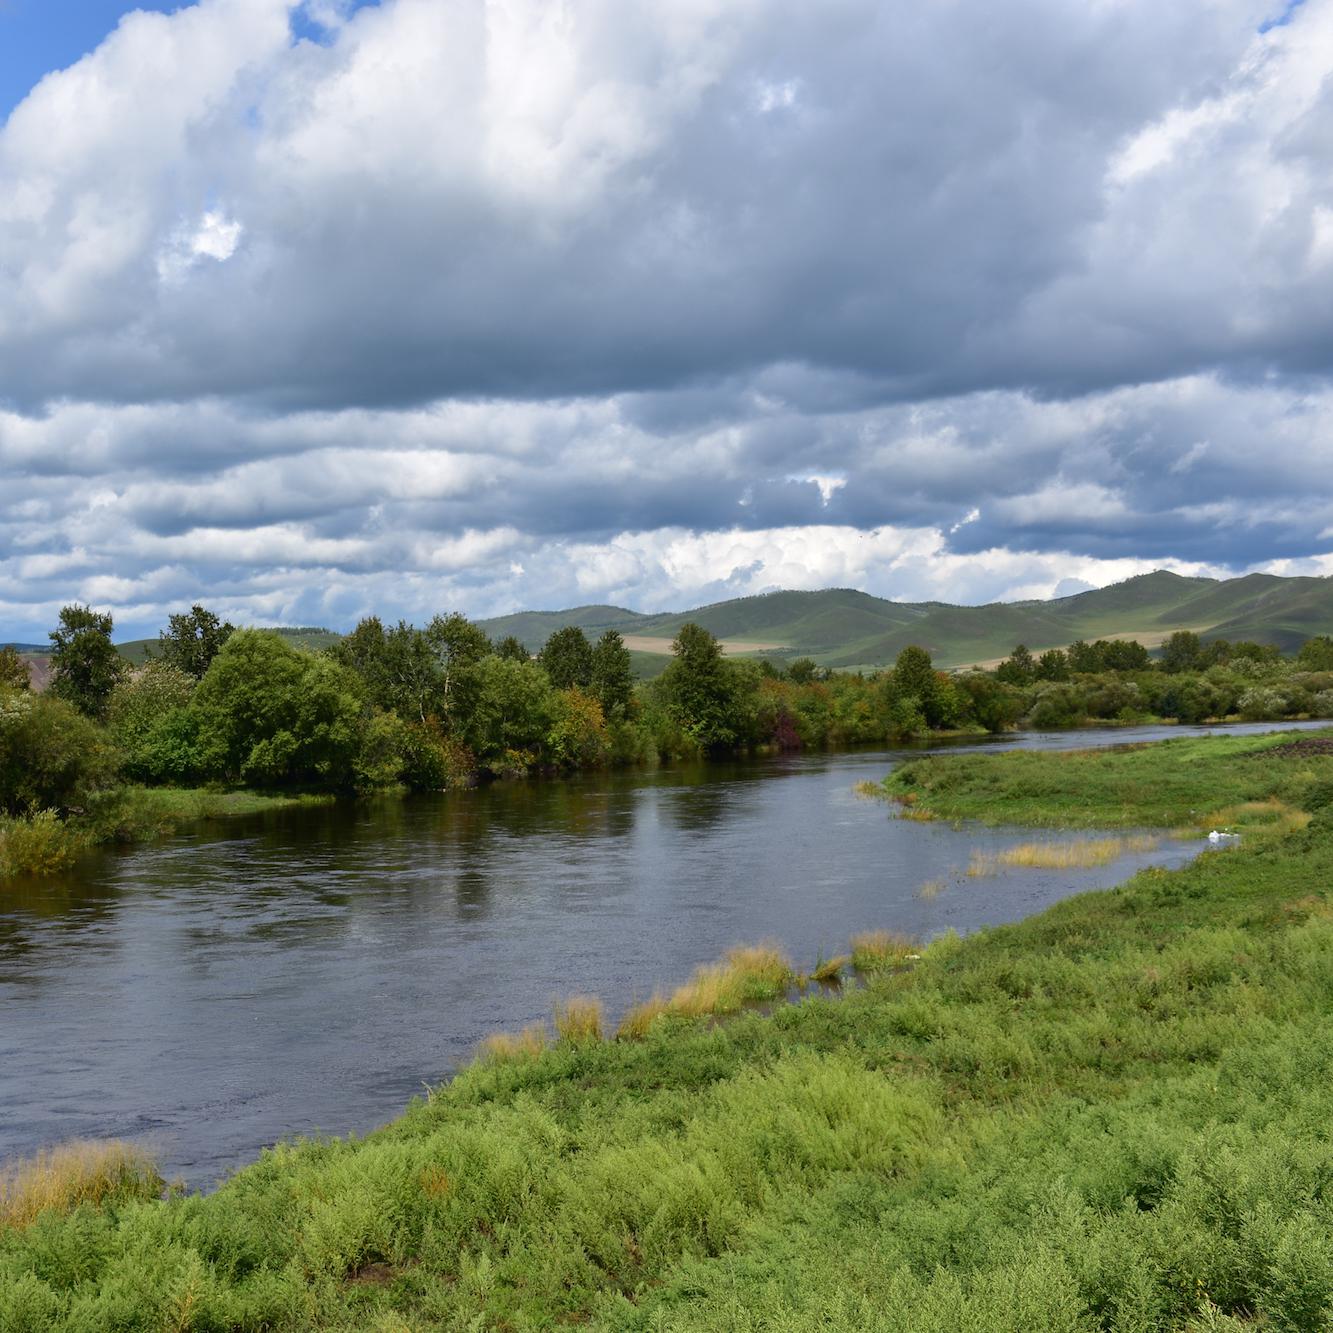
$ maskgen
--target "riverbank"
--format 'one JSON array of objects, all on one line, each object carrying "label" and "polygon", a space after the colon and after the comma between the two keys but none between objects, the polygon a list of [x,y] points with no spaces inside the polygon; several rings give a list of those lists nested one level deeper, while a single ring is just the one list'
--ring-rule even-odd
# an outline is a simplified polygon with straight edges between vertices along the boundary
[{"label": "riverbank", "polygon": [[332,804],[336,797],[327,793],[266,793],[243,789],[182,788],[127,786],[100,793],[87,809],[62,820],[49,810],[24,818],[0,818],[0,882],[17,877],[57,874],[70,868],[78,858],[97,846],[141,842],[163,837],[188,824],[300,807]]},{"label": "riverbank", "polygon": [[[141,1172],[100,1204],[0,1230],[0,1327],[111,1327],[409,1329],[586,1325],[619,1329],[1026,1329],[1320,1327],[1333,1294],[1322,1128],[1333,1113],[1328,996],[1333,977],[1333,817],[1320,801],[1323,756],[1267,753],[1284,742],[1244,738],[1258,769],[1291,762],[1297,775],[1250,796],[1314,806],[1308,826],[1203,855],[1181,871],[1144,871],[1120,889],[1070,899],[1030,920],[960,940],[948,936],[840,999],[818,997],[718,1026],[666,1014],[633,1039],[594,1039],[585,1022],[534,1055],[520,1047],[483,1059],[386,1128],[364,1138],[280,1148],[207,1197],[144,1200]],[[1212,769],[1190,760],[1197,809],[1213,802]],[[1066,754],[1034,755],[1042,772],[1065,772]],[[966,755],[968,764],[989,771],[1015,755]],[[1054,811],[1028,794],[1030,820],[1054,822]]]}]

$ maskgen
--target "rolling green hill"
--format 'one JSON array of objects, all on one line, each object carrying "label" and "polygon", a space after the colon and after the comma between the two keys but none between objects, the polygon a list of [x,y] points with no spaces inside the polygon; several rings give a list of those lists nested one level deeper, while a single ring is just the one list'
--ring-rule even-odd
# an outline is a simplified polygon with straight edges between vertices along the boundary
[{"label": "rolling green hill", "polygon": [[[669,661],[669,642],[686,622],[699,623],[723,640],[731,653],[788,661],[804,655],[832,668],[874,668],[887,665],[909,644],[923,645],[941,667],[997,662],[1021,642],[1035,651],[1103,637],[1137,638],[1151,649],[1177,629],[1192,629],[1205,638],[1249,639],[1275,644],[1289,653],[1314,634],[1333,633],[1333,579],[1252,574],[1228,580],[1189,578],[1161,570],[1106,587],[1052,600],[961,606],[938,602],[902,603],[843,588],[809,591],[782,591],[725,601],[683,611],[647,614],[612,605],[587,605],[559,611],[524,611],[478,622],[494,641],[513,634],[535,653],[558,627],[577,624],[593,637],[611,627],[626,637],[637,676],[655,676]],[[279,627],[273,630],[295,645],[315,651],[337,640],[338,633],[307,627]],[[119,643],[121,654],[140,664],[155,638]],[[19,644],[20,652],[42,651],[46,646]]]},{"label": "rolling green hill", "polygon": [[[1176,629],[1194,629],[1205,638],[1254,639],[1292,651],[1313,634],[1333,632],[1333,578],[1286,578],[1258,573],[1228,580],[1185,577],[1157,570],[1111,586],[1052,600],[961,606],[938,603],[897,603],[847,588],[807,592],[785,591],[721,602],[687,611],[644,615],[608,605],[554,612],[524,612],[480,623],[494,637],[515,633],[534,652],[557,627],[576,623],[591,632],[613,627],[631,640],[670,640],[684,623],[693,620],[742,651],[756,643],[779,646],[749,649],[750,654],[786,660],[806,655],[828,666],[845,668],[886,666],[909,643],[926,647],[940,666],[958,666],[995,661],[1021,641],[1034,650],[1063,646],[1079,638],[1132,637],[1154,648]],[[666,662],[665,654],[636,650],[636,667],[645,675]]]}]

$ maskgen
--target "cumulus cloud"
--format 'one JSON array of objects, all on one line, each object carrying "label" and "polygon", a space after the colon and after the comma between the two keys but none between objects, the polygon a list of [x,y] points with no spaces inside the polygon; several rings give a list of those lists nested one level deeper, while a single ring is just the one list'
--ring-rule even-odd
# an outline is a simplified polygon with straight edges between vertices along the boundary
[{"label": "cumulus cloud", "polygon": [[0,633],[33,632],[73,595],[114,605],[122,622],[150,628],[176,603],[202,596],[243,617],[346,621],[366,610],[422,615],[449,603],[478,613],[607,597],[646,607],[776,587],[852,583],[886,595],[964,600],[1040,595],[1153,567],[1318,569],[1329,548],[1333,220],[1333,0],[1309,0],[1275,27],[1271,3],[1018,0],[1002,9],[974,0],[903,11],[861,0],[700,0],[638,7],[600,0],[205,0],[169,15],[132,12],[93,54],[41,80],[0,131]]}]

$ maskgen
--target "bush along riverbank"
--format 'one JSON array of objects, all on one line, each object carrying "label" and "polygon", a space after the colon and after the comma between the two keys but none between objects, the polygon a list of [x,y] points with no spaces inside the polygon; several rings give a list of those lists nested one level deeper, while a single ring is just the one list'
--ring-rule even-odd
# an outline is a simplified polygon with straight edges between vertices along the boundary
[{"label": "bush along riverbank", "polygon": [[[709,1010],[783,992],[790,965],[771,949],[744,950],[629,1017],[615,1038],[587,996],[559,1007],[555,1026],[499,1043],[391,1125],[364,1138],[281,1146],[207,1196],[157,1198],[152,1171],[132,1155],[74,1153],[73,1186],[43,1185],[50,1207],[24,1204],[22,1179],[43,1181],[54,1168],[13,1174],[0,1216],[0,1328],[33,1329],[534,1329],[577,1325],[619,1330],[1057,1330],[1312,1330],[1333,1320],[1333,1218],[1328,1127],[1333,1121],[1333,818],[1327,754],[1287,739],[1227,738],[1206,756],[1170,743],[1114,753],[1087,804],[1106,799],[1099,822],[1175,826],[1193,810],[1205,824],[1229,807],[1275,800],[1298,814],[1175,871],[1145,870],[1120,888],[1069,899],[1029,921],[914,949],[886,934],[853,945],[872,969],[864,986],[714,1023]],[[917,803],[949,815],[973,788],[1012,793],[1009,810],[1035,826],[1064,822],[1080,759],[1048,754],[962,756],[950,789],[913,779]],[[1171,790],[1129,781],[1148,766]],[[1219,764],[1247,775],[1219,786]]]}]

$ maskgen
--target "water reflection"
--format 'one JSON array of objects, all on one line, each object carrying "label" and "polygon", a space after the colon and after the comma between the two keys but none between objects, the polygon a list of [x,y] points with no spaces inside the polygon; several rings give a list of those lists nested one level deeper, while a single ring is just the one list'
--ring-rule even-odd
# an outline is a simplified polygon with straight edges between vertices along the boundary
[{"label": "water reflection", "polygon": [[[270,1141],[298,1132],[363,1130],[393,1115],[410,1095],[467,1059],[484,1033],[544,1017],[554,996],[580,989],[601,993],[613,1010],[743,941],[775,936],[805,965],[843,949],[851,932],[882,925],[923,936],[1022,917],[1075,890],[1121,881],[1137,863],[1178,861],[1196,848],[1173,846],[1093,870],[1017,872],[968,881],[969,854],[997,850],[1033,835],[896,821],[883,806],[854,797],[855,781],[884,774],[897,755],[871,752],[596,776],[580,781],[504,785],[440,798],[299,810],[206,827],[162,844],[108,854],[83,863],[74,877],[9,889],[0,916],[0,1156],[73,1135],[149,1136],[172,1171],[205,1184]],[[1144,740],[1152,731],[1025,737],[1024,744],[1047,746]],[[940,879],[946,887],[934,897],[917,896],[921,884]]]}]

